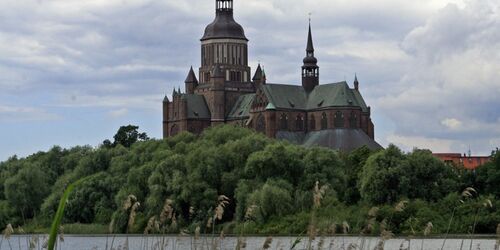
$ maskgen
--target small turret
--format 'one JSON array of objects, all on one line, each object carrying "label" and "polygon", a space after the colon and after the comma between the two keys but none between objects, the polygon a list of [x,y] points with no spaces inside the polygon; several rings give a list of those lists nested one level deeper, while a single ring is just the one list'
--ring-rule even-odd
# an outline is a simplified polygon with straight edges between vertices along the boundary
[{"label": "small turret", "polygon": [[265,74],[265,73],[261,67],[260,63],[259,63],[254,76],[252,79],[253,82],[257,85],[262,85],[266,83]]},{"label": "small turret", "polygon": [[185,83],[185,89],[187,94],[194,94],[194,91],[195,89],[198,85],[198,81],[195,74],[192,65],[186,78]]},{"label": "small turret", "polygon": [[357,74],[355,74],[354,85],[355,90],[358,90],[359,92],[359,82],[357,78]]}]

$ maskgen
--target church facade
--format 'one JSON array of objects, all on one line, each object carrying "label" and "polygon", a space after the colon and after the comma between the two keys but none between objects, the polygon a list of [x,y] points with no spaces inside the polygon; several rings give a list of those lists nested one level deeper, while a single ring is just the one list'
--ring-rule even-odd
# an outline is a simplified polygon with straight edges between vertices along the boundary
[{"label": "church facade", "polygon": [[166,138],[184,131],[199,134],[206,128],[222,124],[235,124],[253,129],[273,138],[282,139],[307,146],[322,146],[345,151],[349,151],[365,145],[372,149],[382,148],[374,139],[374,126],[371,119],[371,109],[366,104],[360,92],[358,79],[355,77],[353,89],[345,81],[319,85],[319,70],[318,61],[315,57],[311,28],[310,24],[307,40],[306,53],[301,69],[302,85],[276,84],[268,83],[265,72],[259,64],[252,77],[248,61],[248,40],[241,25],[233,19],[233,0],[216,0],[216,16],[214,21],[207,26],[201,41],[201,65],[198,71],[198,78],[191,67],[185,81],[185,93],[174,89],[171,101],[166,96],[163,102],[163,137]]}]

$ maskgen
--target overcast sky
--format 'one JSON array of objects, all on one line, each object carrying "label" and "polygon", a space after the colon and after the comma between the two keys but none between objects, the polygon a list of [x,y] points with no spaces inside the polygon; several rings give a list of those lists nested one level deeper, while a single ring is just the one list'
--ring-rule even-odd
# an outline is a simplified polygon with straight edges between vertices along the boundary
[{"label": "overcast sky", "polygon": [[[500,142],[500,0],[235,0],[235,18],[244,28],[249,41],[250,64],[254,71],[258,61],[264,65],[269,83],[300,84],[300,68],[305,52],[308,12],[312,13],[313,35],[322,84],[345,80],[352,85],[354,74],[358,74],[362,94],[372,111],[377,141],[385,146],[392,142],[407,151],[415,147],[431,149],[436,152],[466,152],[470,147],[475,154],[489,154]],[[136,124],[151,137],[161,138],[161,102],[165,94],[171,95],[173,87],[181,87],[191,65],[197,69],[200,62],[200,39],[206,25],[214,19],[214,0],[0,0],[0,162],[12,155],[26,156],[39,150],[47,150],[54,146],[97,145],[107,138],[111,138],[120,125]]]}]

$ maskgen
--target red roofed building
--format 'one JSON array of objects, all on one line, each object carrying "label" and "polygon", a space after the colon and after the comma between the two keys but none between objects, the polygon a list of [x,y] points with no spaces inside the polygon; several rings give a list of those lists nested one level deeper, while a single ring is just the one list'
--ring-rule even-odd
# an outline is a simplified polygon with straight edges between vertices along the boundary
[{"label": "red roofed building", "polygon": [[434,153],[433,155],[446,163],[453,164],[457,166],[461,166],[467,169],[473,170],[483,165],[491,160],[491,156],[467,156],[466,154],[454,153]]}]

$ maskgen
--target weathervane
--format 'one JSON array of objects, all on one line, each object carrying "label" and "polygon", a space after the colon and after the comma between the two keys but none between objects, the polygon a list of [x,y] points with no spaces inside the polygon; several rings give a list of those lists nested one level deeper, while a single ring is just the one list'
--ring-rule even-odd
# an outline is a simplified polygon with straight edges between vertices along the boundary
[{"label": "weathervane", "polygon": [[309,19],[309,23],[311,23],[312,12],[310,12],[308,13]]}]

